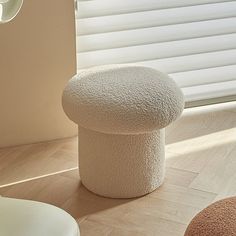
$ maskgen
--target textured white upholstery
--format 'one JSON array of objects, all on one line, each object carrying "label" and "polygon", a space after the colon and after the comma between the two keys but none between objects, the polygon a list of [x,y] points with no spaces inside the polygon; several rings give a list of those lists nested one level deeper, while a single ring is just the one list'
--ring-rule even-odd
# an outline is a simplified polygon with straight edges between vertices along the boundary
[{"label": "textured white upholstery", "polygon": [[115,198],[130,198],[144,195],[154,190],[163,183],[164,177],[164,164],[165,160],[164,141],[164,129],[149,133],[134,135],[125,135],[107,134],[86,129],[79,127],[79,172],[83,183],[90,191],[103,196]]},{"label": "textured white upholstery", "polygon": [[81,72],[75,77],[70,80],[64,91],[62,102],[64,110],[70,119],[79,125],[79,162],[80,176],[83,184],[90,190],[99,195],[116,198],[128,198],[140,196],[148,193],[152,191],[162,184],[164,177],[164,160],[165,156],[164,147],[164,129],[162,129],[180,116],[184,107],[183,94],[172,79],[166,75],[162,73],[150,68],[132,65],[112,65],[108,66],[97,67],[87,70]]},{"label": "textured white upholstery", "polygon": [[121,134],[134,134],[152,132],[153,130],[162,128],[166,126],[176,119],[181,113],[183,109],[183,97],[182,93],[173,80],[166,75],[153,69],[139,66],[112,65],[108,66],[95,67],[81,72],[76,76],[70,80],[63,94],[63,106],[66,113],[71,120],[83,127],[101,132]]},{"label": "textured white upholstery", "polygon": [[78,226],[76,222],[69,214],[62,210],[54,206],[39,202],[25,200],[15,199],[0,197],[0,235],[3,236],[78,236],[80,235]]}]

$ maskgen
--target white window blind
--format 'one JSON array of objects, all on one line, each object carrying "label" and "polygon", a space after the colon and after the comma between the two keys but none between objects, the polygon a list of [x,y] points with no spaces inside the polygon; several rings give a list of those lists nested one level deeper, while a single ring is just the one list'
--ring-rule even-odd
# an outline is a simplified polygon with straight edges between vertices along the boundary
[{"label": "white window blind", "polygon": [[93,66],[118,63],[136,63],[142,65],[148,66],[167,73],[173,78],[182,89],[185,95],[187,106],[197,105],[217,101],[235,100],[236,94],[236,1],[210,0],[94,0],[82,1],[79,1],[79,9],[77,21],[77,58],[79,70]]}]

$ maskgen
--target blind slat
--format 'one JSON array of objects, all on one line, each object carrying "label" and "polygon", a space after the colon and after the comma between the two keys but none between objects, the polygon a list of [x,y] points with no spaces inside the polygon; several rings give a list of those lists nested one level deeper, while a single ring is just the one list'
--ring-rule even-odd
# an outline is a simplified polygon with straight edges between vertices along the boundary
[{"label": "blind slat", "polygon": [[182,7],[196,5],[213,3],[228,2],[223,0],[157,0],[122,0],[116,1],[118,0],[94,0],[92,1],[79,1],[79,7],[80,11],[78,16],[81,18],[98,17],[96,16],[114,15],[128,13],[142,11],[153,10]]},{"label": "blind slat", "polygon": [[229,2],[213,4],[200,5],[187,7],[148,11],[133,13],[117,15],[79,19],[77,23],[80,35],[89,34],[109,32],[151,27],[159,26],[163,25],[176,24],[199,21],[215,19],[219,18],[223,18],[236,17],[236,2],[232,1],[234,2]]},{"label": "blind slat", "polygon": [[236,17],[230,18],[198,22],[182,24],[164,26],[124,31],[104,33],[100,34],[84,35],[77,37],[77,47],[79,52],[108,49],[111,48],[115,48],[133,46],[143,44],[147,44],[178,40],[191,38],[198,37],[204,37],[214,35],[227,34],[236,32]]},{"label": "blind slat", "polygon": [[196,86],[183,88],[182,89],[183,92],[185,97],[185,101],[188,103],[195,101],[202,100],[206,100],[210,99],[236,95],[235,90],[236,92],[236,80],[232,80],[234,81],[230,81],[218,83],[209,84]]},{"label": "blind slat", "polygon": [[123,48],[104,50],[87,52],[79,54],[79,58],[78,62],[79,68],[84,68],[92,66],[116,63],[127,63],[140,61],[145,60],[159,59],[163,58],[181,56],[207,52],[224,50],[231,49],[236,49],[236,34],[229,34],[227,35],[216,36],[201,38],[197,38],[186,40],[166,42],[164,43],[152,44]]},{"label": "blind slat", "polygon": [[188,87],[202,85],[207,84],[227,81],[236,80],[236,65],[230,65],[228,66],[212,68],[205,69],[192,71],[176,73],[170,74],[170,75],[177,83],[181,88]]},{"label": "blind slat", "polygon": [[226,50],[214,52],[197,54],[177,57],[167,58],[156,60],[137,62],[137,64],[144,66],[146,66],[162,71],[166,73],[173,73],[189,71],[203,69],[210,68],[235,64],[236,60],[236,49],[231,49],[233,50]]}]

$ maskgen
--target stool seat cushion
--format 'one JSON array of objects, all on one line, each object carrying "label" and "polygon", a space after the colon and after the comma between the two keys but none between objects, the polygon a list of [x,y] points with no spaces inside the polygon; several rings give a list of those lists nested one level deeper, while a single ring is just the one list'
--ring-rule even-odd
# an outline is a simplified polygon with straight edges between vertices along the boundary
[{"label": "stool seat cushion", "polygon": [[195,216],[188,226],[184,235],[187,236],[236,236],[236,197],[230,197],[232,198],[227,198],[216,202],[212,204],[203,210]]},{"label": "stool seat cushion", "polygon": [[54,206],[47,204],[39,202],[25,200],[15,199],[0,197],[0,235],[3,236],[78,236],[80,235],[78,226],[76,222],[69,214],[62,210]]},{"label": "stool seat cushion", "polygon": [[65,89],[63,95],[62,103],[65,112],[69,118],[80,126],[100,132],[118,134],[137,134],[151,132],[155,130],[163,128],[179,117],[184,107],[184,101],[182,92],[171,78],[164,74],[153,69],[145,67],[132,65],[111,65],[107,66],[102,66],[82,71],[76,76],[71,79]]}]

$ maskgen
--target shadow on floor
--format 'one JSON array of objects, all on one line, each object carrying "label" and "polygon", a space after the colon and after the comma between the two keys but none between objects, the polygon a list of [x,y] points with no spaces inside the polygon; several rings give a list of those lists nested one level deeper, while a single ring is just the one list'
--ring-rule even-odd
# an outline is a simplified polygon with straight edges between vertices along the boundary
[{"label": "shadow on floor", "polygon": [[129,199],[115,199],[99,196],[91,192],[84,187],[80,181],[77,190],[63,205],[62,208],[69,212],[72,216],[76,218],[76,219],[99,212],[103,211],[120,206],[121,205],[126,204],[134,200],[135,200],[135,198]]},{"label": "shadow on floor", "polygon": [[62,208],[72,215],[76,219],[92,214],[122,205],[134,200],[135,199],[114,199],[102,197],[94,194],[88,190],[84,187],[79,179],[78,170],[73,170],[65,173],[58,174],[34,180],[21,183],[6,187],[0,188],[0,195],[7,197],[13,198],[33,200],[42,202],[54,205],[58,207]]}]

